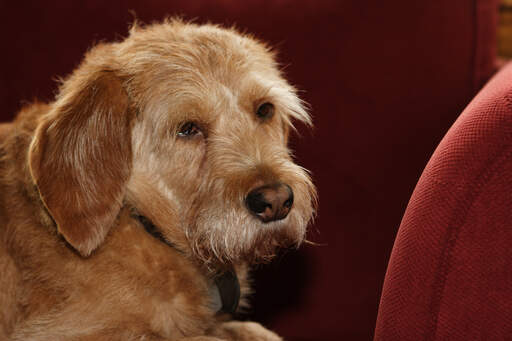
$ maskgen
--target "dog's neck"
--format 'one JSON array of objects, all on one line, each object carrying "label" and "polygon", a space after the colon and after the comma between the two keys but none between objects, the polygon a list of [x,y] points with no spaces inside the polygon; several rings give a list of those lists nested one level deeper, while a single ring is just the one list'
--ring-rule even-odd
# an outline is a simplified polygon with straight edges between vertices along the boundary
[{"label": "dog's neck", "polygon": [[[239,304],[241,293],[239,280],[234,269],[227,271],[219,271],[213,278],[213,284],[210,288],[210,294],[212,297],[215,309],[218,313],[234,314],[237,310]],[[158,240],[181,253],[183,253],[183,251],[179,249],[161,233],[161,229],[156,226],[146,217],[137,213],[132,213],[132,217],[136,219],[144,228],[146,232]]]}]

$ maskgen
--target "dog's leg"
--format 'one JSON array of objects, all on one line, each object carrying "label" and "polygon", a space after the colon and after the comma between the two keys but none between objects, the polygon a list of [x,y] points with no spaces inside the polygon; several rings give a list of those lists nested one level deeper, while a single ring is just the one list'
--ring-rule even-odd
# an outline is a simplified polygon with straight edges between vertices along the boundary
[{"label": "dog's leg", "polygon": [[283,339],[271,331],[265,328],[258,323],[252,322],[229,321],[220,324],[211,334],[217,337],[219,337],[225,340],[236,341],[283,341]]}]

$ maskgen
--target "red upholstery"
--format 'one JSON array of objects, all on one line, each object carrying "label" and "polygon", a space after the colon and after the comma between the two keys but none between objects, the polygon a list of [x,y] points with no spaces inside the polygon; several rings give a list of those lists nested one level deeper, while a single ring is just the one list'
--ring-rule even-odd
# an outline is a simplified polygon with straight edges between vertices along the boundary
[{"label": "red upholstery", "polygon": [[255,273],[256,295],[250,317],[276,330],[288,340],[370,340],[373,335],[384,275],[396,233],[408,201],[422,171],[436,146],[462,110],[494,71],[495,51],[496,0],[399,0],[387,1],[335,0],[89,0],[0,1],[0,31],[2,46],[0,57],[0,121],[10,120],[23,101],[34,99],[50,100],[56,88],[55,78],[65,76],[78,64],[84,53],[95,41],[118,39],[127,34],[127,24],[134,19],[128,10],[134,10],[140,20],[148,22],[179,13],[186,18],[238,26],[275,46],[287,78],[302,91],[301,96],[311,104],[315,127],[311,132],[300,126],[301,138],[293,138],[292,145],[299,163],[312,171],[320,196],[320,208],[309,238],[323,246],[305,246]]},{"label": "red upholstery", "polygon": [[393,250],[385,281],[374,340],[504,340],[512,337],[512,62],[495,76],[468,106],[446,135],[430,160],[419,181],[404,216]]}]

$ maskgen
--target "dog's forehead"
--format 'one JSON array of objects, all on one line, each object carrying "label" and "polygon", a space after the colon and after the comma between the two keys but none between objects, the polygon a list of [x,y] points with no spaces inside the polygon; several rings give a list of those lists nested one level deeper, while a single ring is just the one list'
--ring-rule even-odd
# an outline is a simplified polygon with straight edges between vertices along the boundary
[{"label": "dog's forehead", "polygon": [[155,25],[139,30],[132,30],[130,37],[120,45],[120,55],[126,65],[136,73],[153,74],[160,77],[165,70],[178,76],[182,76],[187,74],[220,79],[224,84],[235,83],[242,77],[255,70],[276,76],[280,73],[273,53],[269,47],[250,36],[239,33],[233,29],[227,29],[212,25],[203,25],[185,24],[176,21],[168,23]]},{"label": "dog's forehead", "polygon": [[211,25],[184,25],[174,22],[154,26],[132,33],[125,46],[121,48],[125,65],[133,65],[133,82],[143,86],[134,86],[135,90],[146,89],[143,93],[138,94],[144,103],[175,105],[179,103],[189,107],[196,107],[197,111],[208,112],[210,120],[214,116],[240,109],[244,111],[255,111],[254,106],[269,100],[287,110],[287,115],[295,117],[302,121],[309,122],[309,117],[302,107],[302,102],[296,96],[294,88],[290,86],[282,76],[273,53],[267,46],[249,36],[240,34],[232,29],[226,29]]}]

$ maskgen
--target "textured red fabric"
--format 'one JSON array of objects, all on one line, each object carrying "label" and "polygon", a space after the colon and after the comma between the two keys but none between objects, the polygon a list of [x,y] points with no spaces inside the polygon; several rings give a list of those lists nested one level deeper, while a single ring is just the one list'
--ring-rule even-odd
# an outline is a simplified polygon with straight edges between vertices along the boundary
[{"label": "textured red fabric", "polygon": [[299,163],[311,171],[320,194],[320,208],[309,238],[323,246],[303,245],[299,252],[290,253],[269,266],[261,267],[255,272],[256,295],[250,317],[274,329],[288,340],[370,340],[373,335],[384,274],[400,220],[419,177],[434,149],[455,119],[492,73],[495,57],[496,0],[403,0],[381,1],[343,0],[96,0],[79,1],[61,0],[32,1],[28,0],[0,1],[0,121],[11,119],[24,101],[51,99],[57,87],[56,77],[65,77],[78,64],[84,53],[95,41],[120,39],[127,34],[128,23],[133,20],[132,9],[140,20],[147,23],[172,15],[182,15],[186,18],[238,26],[275,46],[286,77],[301,90],[301,97],[311,104],[315,128],[311,131],[298,126],[301,138],[292,137],[292,146]]},{"label": "textured red fabric", "polygon": [[512,62],[495,76],[468,106],[446,135],[432,157],[419,181],[406,211],[395,243],[385,281],[378,317],[375,340],[506,340],[512,338],[512,77]]}]

